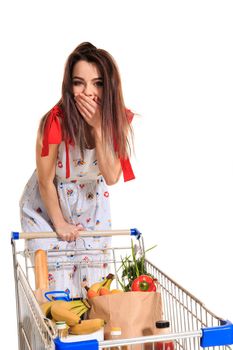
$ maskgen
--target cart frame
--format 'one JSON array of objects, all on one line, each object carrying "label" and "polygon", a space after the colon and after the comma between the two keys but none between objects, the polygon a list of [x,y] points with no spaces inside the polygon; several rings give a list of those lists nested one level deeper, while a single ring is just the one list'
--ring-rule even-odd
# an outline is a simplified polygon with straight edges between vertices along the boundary
[{"label": "cart frame", "polygon": [[[55,330],[51,321],[44,316],[34,294],[29,281],[28,270],[28,252],[17,250],[16,241],[22,239],[43,238],[56,237],[56,233],[47,232],[39,233],[25,233],[13,232],[11,237],[15,284],[18,332],[18,342],[20,350],[29,349],[35,350],[86,349],[121,349],[134,349],[134,345],[140,344],[142,350],[147,344],[151,344],[151,349],[154,350],[156,341],[174,340],[176,344],[176,349],[190,350],[194,350],[203,348],[224,350],[229,349],[233,349],[233,326],[230,321],[221,319],[205,307],[203,303],[145,258],[146,270],[157,278],[160,286],[163,303],[164,318],[171,321],[171,333],[169,335],[155,336],[148,336],[126,339],[99,342],[95,340],[80,342],[67,343],[61,342],[58,338]],[[82,236],[103,236],[130,235],[135,237],[140,246],[144,251],[144,246],[143,239],[140,232],[136,229],[125,230],[97,231],[95,232],[83,231]],[[131,247],[111,248],[115,273],[117,270],[117,262],[115,258],[116,250],[126,249],[130,249]],[[20,256],[24,266],[23,268],[19,258]]]}]

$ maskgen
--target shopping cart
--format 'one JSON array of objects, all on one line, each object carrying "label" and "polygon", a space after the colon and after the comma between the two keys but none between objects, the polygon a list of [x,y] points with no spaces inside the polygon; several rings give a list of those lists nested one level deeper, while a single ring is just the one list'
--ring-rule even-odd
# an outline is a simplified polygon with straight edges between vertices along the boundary
[{"label": "shopping cart", "polygon": [[[34,294],[33,289],[34,277],[33,268],[34,268],[31,257],[32,252],[24,248],[19,249],[20,239],[45,238],[56,237],[56,233],[23,233],[13,232],[11,240],[12,244],[16,297],[18,329],[18,341],[20,350],[33,349],[31,350],[54,349],[86,349],[123,349],[133,349],[136,344],[143,350],[150,344],[150,348],[154,350],[154,346],[155,342],[167,340],[174,340],[176,350],[194,350],[203,348],[212,349],[233,349],[233,326],[230,321],[223,320],[215,315],[204,306],[202,302],[195,297],[147,260],[145,262],[147,271],[156,277],[160,285],[163,303],[164,319],[168,319],[171,324],[171,333],[167,335],[146,336],[135,338],[116,340],[107,340],[103,341],[91,340],[68,343],[64,343],[58,340],[56,330],[51,321],[44,316]],[[116,247],[110,249],[111,253],[108,263],[112,265],[113,271],[117,275],[122,261],[121,258],[131,250],[131,242],[132,239],[144,250],[143,238],[137,229],[129,230],[118,230],[91,232],[83,231],[82,236],[113,236],[117,235],[126,236],[131,236],[131,240],[126,237],[122,238],[121,242],[127,239],[126,246]],[[71,251],[74,256],[83,253],[78,251]],[[48,251],[47,254],[53,254],[53,251]],[[116,278],[116,289],[118,286],[118,282]]]}]

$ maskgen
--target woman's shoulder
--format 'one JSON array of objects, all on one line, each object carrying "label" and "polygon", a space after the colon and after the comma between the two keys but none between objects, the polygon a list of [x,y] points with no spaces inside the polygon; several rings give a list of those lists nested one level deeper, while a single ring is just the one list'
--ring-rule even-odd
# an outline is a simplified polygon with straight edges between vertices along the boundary
[{"label": "woman's shoulder", "polygon": [[40,125],[41,136],[42,136],[43,141],[42,156],[44,156],[48,155],[49,149],[48,151],[49,144],[60,144],[62,141],[62,122],[64,114],[62,109],[59,105],[55,105],[44,117],[44,121],[42,118],[42,125]]}]

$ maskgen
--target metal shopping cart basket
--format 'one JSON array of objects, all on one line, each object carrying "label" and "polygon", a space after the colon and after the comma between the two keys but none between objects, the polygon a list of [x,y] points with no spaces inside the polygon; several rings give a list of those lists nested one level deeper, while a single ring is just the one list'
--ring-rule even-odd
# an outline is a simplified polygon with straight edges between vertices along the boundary
[{"label": "metal shopping cart basket", "polygon": [[[124,349],[133,350],[135,345],[139,346],[142,350],[150,343],[153,350],[156,342],[169,339],[174,341],[176,350],[194,350],[203,348],[212,349],[233,349],[233,326],[230,321],[222,320],[206,308],[203,303],[146,259],[145,262],[147,271],[156,277],[160,285],[163,304],[164,319],[170,320],[171,326],[171,333],[168,335],[153,335],[127,339],[98,341],[92,340],[78,342],[62,343],[56,344],[57,334],[52,323],[43,314],[33,292],[33,264],[30,256],[31,252],[24,248],[19,249],[20,242],[24,239],[56,237],[56,233],[23,233],[13,232],[11,237],[15,280],[18,329],[18,341],[20,350],[33,349],[31,350],[54,349],[91,349]],[[126,246],[111,248],[111,256],[109,261],[112,265],[116,275],[121,263],[121,258],[127,251],[132,249],[129,243],[132,239],[144,250],[143,238],[137,229],[131,229],[129,230],[118,230],[89,232],[83,231],[82,236],[113,236],[117,235],[126,236],[131,236],[131,240],[122,237],[121,242],[127,239]]]}]

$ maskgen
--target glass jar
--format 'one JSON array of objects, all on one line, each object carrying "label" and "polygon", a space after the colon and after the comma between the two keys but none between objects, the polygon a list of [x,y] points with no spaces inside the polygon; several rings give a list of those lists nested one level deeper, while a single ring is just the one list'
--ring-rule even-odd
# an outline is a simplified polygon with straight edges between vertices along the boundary
[{"label": "glass jar", "polygon": [[58,321],[60,322],[56,322],[56,325],[58,336],[59,339],[62,340],[68,336],[68,327],[64,321]]},{"label": "glass jar", "polygon": [[[110,332],[111,340],[115,340],[122,339],[122,332],[120,327],[112,327]],[[112,350],[128,350],[128,347],[124,345],[125,346],[121,345],[123,346],[117,346],[110,349]]]},{"label": "glass jar", "polygon": [[[121,339],[122,331],[121,333],[121,328],[119,327],[112,327],[110,332],[111,340],[116,340]],[[114,350],[121,350],[121,347],[119,346],[117,346],[110,349]]]},{"label": "glass jar", "polygon": [[[161,320],[162,321],[157,321],[155,325],[155,335],[160,335],[169,334],[170,332],[170,323],[169,321]],[[164,341],[160,341],[155,343],[155,350],[174,350],[175,348],[174,342],[170,340],[166,340]]]}]

